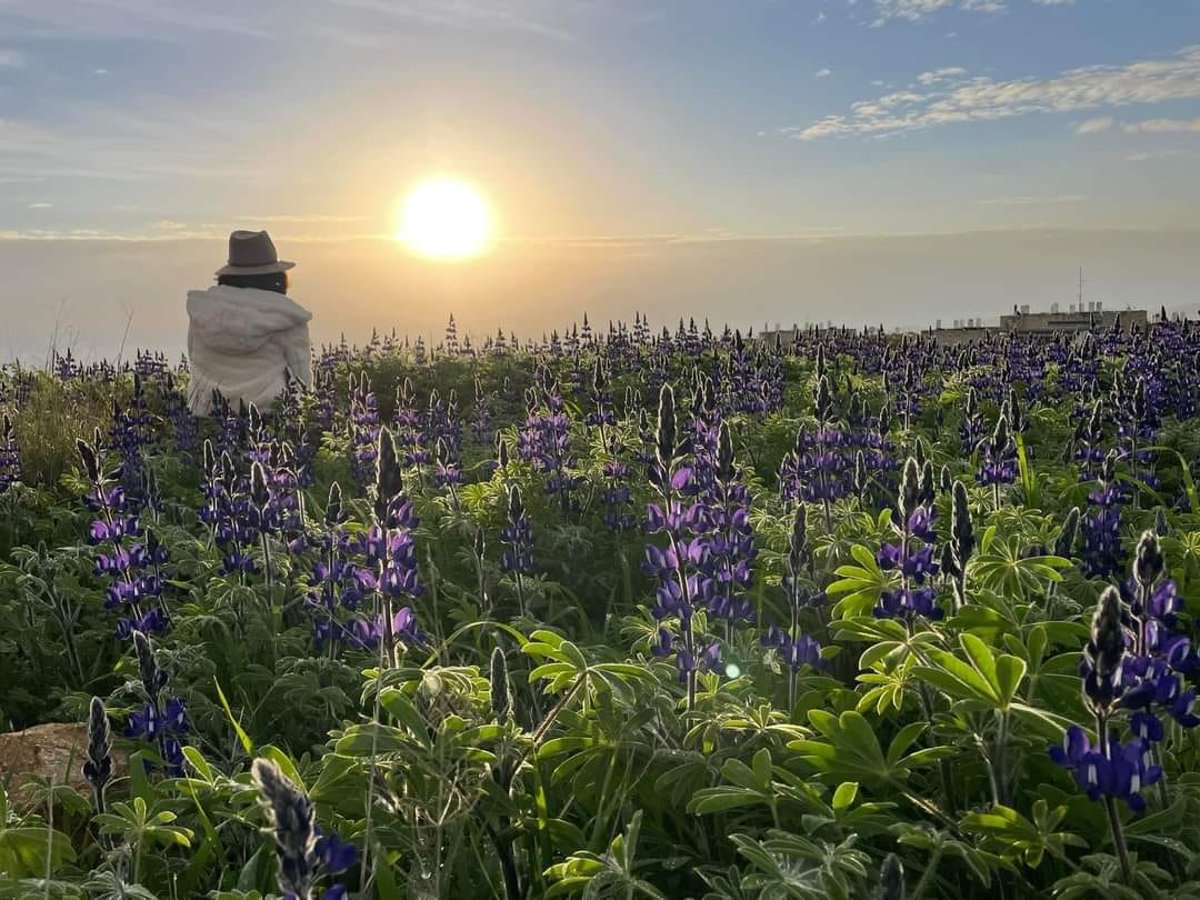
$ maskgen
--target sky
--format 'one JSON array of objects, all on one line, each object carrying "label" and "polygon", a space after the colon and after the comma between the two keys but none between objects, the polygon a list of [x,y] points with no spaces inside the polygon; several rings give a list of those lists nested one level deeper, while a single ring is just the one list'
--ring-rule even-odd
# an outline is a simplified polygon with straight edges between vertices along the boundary
[{"label": "sky", "polygon": [[[452,311],[468,333],[513,329],[533,336],[589,313],[596,322],[646,312],[656,325],[695,315],[741,327],[829,321],[911,326],[1074,300],[1082,265],[1087,296],[1112,306],[1195,307],[1200,299],[1200,3],[1189,0],[403,0],[0,0],[0,356],[38,357],[54,340],[96,357],[139,346],[182,348],[186,290],[210,285],[232,228],[267,228],[296,268],[293,295],[314,311],[314,338],[364,340],[372,328],[435,336]],[[486,257],[454,263],[418,259],[392,239],[398,200],[417,183],[439,175],[465,179],[484,193],[495,217],[496,242]]]}]

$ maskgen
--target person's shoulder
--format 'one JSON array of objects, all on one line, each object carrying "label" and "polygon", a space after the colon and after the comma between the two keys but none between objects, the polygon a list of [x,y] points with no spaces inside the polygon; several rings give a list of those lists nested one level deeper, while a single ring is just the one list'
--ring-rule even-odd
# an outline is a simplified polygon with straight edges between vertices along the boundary
[{"label": "person's shoulder", "polygon": [[193,299],[212,299],[223,295],[224,293],[221,286],[213,285],[206,288],[187,290],[187,297],[190,302]]}]

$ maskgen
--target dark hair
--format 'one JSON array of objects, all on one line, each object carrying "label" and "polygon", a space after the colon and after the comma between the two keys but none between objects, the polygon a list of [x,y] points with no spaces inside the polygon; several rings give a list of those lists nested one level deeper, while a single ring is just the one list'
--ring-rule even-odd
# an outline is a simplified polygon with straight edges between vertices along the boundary
[{"label": "dark hair", "polygon": [[288,279],[286,271],[261,274],[224,274],[217,277],[218,285],[242,288],[252,288],[286,294],[288,289]]}]

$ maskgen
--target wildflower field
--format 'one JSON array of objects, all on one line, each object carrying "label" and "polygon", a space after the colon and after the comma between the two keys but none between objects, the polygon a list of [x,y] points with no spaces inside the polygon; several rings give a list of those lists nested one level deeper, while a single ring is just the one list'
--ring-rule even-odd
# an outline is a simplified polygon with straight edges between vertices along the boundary
[{"label": "wildflower field", "polygon": [[293,389],[273,410],[231,408],[199,422],[186,411],[187,369],[146,354],[127,364],[0,369],[0,732],[52,722],[87,723],[78,756],[64,769],[0,789],[0,898],[603,898],[1114,898],[1200,898],[1200,748],[1194,615],[1200,607],[1200,500],[1191,474],[1200,459],[1200,326],[1183,321],[1051,337],[1006,335],[958,348],[872,330],[819,330],[757,341],[691,324],[654,333],[640,316],[632,326],[582,327],[532,343],[498,336],[472,348],[451,326],[437,347],[385,339],[321,352],[312,391]]}]

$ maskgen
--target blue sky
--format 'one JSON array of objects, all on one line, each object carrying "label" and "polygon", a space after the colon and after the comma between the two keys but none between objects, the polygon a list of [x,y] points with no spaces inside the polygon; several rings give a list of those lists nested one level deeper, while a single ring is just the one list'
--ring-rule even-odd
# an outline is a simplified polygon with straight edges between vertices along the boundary
[{"label": "blue sky", "polygon": [[[218,240],[233,227],[268,226],[281,242],[365,240],[389,234],[396,197],[425,176],[446,173],[468,178],[485,190],[499,217],[501,246],[562,242],[655,247],[662,241],[804,240],[1044,229],[1188,231],[1200,211],[1200,12],[1195,0],[812,0],[260,0],[0,0],[0,241]],[[40,300],[36,278],[21,283]]]}]

